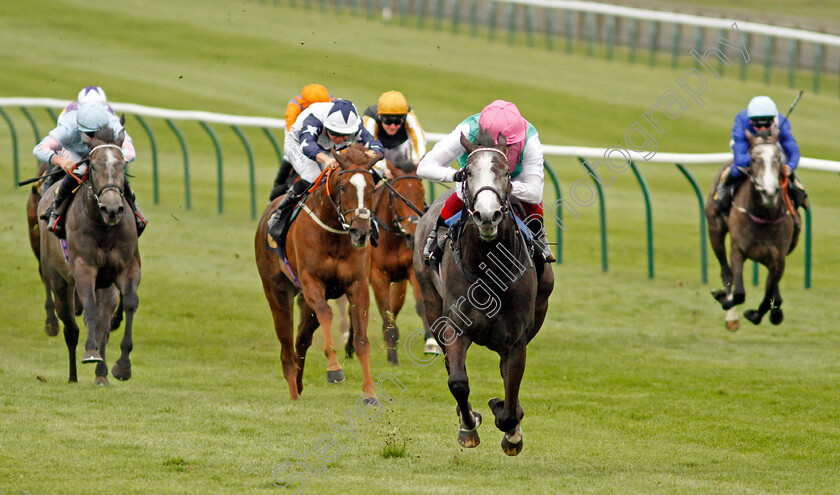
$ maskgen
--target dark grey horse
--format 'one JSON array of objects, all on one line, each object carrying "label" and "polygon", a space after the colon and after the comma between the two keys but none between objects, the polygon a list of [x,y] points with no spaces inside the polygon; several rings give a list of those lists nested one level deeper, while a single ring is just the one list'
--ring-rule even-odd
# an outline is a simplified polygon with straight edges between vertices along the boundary
[{"label": "dark grey horse", "polygon": [[[55,309],[59,319],[64,323],[64,334],[69,354],[69,382],[77,381],[75,354],[79,336],[74,310],[76,292],[84,309],[84,320],[87,331],[83,363],[97,363],[95,384],[108,384],[105,351],[111,328],[111,318],[120,301],[121,295],[125,319],[124,337],[121,343],[121,355],[111,370],[115,378],[125,381],[131,377],[129,354],[132,349],[133,318],[138,305],[137,289],[140,282],[140,260],[135,222],[130,217],[131,211],[123,194],[123,188],[126,164],[120,148],[124,137],[123,133],[115,139],[110,130],[105,128],[92,137],[83,134],[83,138],[90,149],[87,180],[80,188],[66,214],[67,248],[67,260],[58,238],[46,229],[46,221],[40,220],[40,258],[42,275],[45,285],[55,294]],[[38,211],[39,217],[53,201],[54,187],[45,192],[39,203]]]},{"label": "dark grey horse", "polygon": [[[467,350],[473,342],[498,352],[505,393],[504,400],[491,399],[489,403],[497,427],[503,432],[502,447],[507,455],[517,455],[524,445],[520,423],[524,413],[519,401],[519,389],[525,366],[526,346],[539,330],[545,318],[549,296],[553,289],[554,277],[549,265],[534,266],[530,251],[510,214],[510,177],[505,152],[504,138],[500,136],[500,146],[493,146],[480,132],[478,141],[486,144],[480,147],[462,136],[461,142],[469,155],[466,167],[464,224],[456,238],[450,240],[441,260],[440,271],[424,262],[423,243],[416,243],[413,262],[423,295],[426,322],[444,351],[449,387],[458,404],[456,410],[460,419],[459,443],[466,448],[479,445],[477,430],[482,416],[472,410],[469,400],[469,384],[465,363]],[[419,239],[425,239],[435,224],[447,195],[437,199],[420,221],[416,233]]]},{"label": "dark grey horse", "polygon": [[[705,211],[707,217],[711,245],[720,264],[723,289],[712,291],[713,295],[727,312],[726,327],[731,331],[739,329],[738,317],[734,307],[745,301],[745,290],[743,280],[744,265],[749,258],[768,267],[764,299],[757,310],[747,310],[743,315],[754,324],[758,324],[769,310],[771,323],[779,324],[783,321],[782,300],[779,288],[779,283],[784,272],[786,255],[795,247],[799,232],[795,220],[793,209],[785,195],[786,179],[782,177],[780,152],[777,143],[779,130],[775,127],[770,135],[763,137],[755,136],[747,131],[747,137],[750,143],[751,164],[748,171],[749,180],[742,182],[734,197],[732,208],[727,217],[715,211],[713,198],[715,193],[714,184],[708,199]],[[730,263],[727,259],[725,241],[728,233],[730,237]]]}]

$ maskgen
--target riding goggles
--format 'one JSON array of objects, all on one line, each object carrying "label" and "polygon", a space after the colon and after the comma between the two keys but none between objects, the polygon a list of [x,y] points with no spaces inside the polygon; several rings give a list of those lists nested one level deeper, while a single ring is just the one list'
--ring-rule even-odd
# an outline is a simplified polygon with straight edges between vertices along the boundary
[{"label": "riding goggles", "polygon": [[756,118],[750,119],[752,126],[757,129],[760,128],[768,128],[772,126],[773,120],[771,116],[766,118]]},{"label": "riding goggles", "polygon": [[380,121],[382,125],[401,125],[405,121],[406,115],[380,115]]}]

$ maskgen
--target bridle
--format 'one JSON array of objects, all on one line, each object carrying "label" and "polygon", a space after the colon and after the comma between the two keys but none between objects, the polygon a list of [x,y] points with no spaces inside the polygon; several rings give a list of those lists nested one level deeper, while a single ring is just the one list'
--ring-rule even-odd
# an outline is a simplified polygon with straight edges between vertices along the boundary
[{"label": "bridle", "polygon": [[[343,188],[340,181],[341,175],[347,173],[364,173],[372,175],[369,170],[362,169],[340,170],[337,175],[339,186],[337,193],[337,201],[333,198],[330,189],[330,183],[332,174],[339,169],[331,168],[327,168],[322,172],[325,182],[326,195],[335,211],[339,222],[341,226],[340,230],[329,226],[319,219],[317,215],[303,202],[301,207],[321,228],[335,234],[344,235],[348,234],[353,221],[357,219],[368,221],[371,219],[371,210],[364,208],[344,209],[342,204],[341,195]],[[356,213],[356,215],[349,223],[345,217],[350,213]],[[320,177],[315,183],[319,183]]]},{"label": "bridle", "polygon": [[494,186],[482,186],[472,195],[469,194],[469,176],[464,180],[464,188],[465,204],[468,215],[472,216],[475,211],[473,207],[478,194],[484,191],[492,191],[497,197],[501,205],[500,211],[505,215],[510,209],[509,195],[512,189],[512,184],[510,180],[510,172],[507,167],[506,156],[502,151],[495,148],[479,148],[474,150],[468,155],[467,162],[467,168],[470,164],[470,160],[476,153],[483,152],[494,152],[499,154],[504,158],[506,171],[505,176],[508,186],[503,196]]},{"label": "bridle", "polygon": [[[375,216],[374,218],[381,227],[389,232],[401,234],[408,237],[411,233],[407,230],[408,226],[418,223],[423,213],[419,208],[410,201],[399,193],[392,185],[392,184],[404,179],[412,179],[421,180],[417,175],[405,175],[393,179],[389,182],[383,181],[384,186],[386,186],[390,189],[389,196],[389,208],[392,214],[393,222],[390,226],[386,224]],[[417,215],[400,216],[397,210],[394,198],[398,198],[411,208]],[[373,212],[377,210],[383,195],[380,195],[376,203],[373,208]],[[402,226],[404,220],[408,220],[406,226]]]},{"label": "bridle", "polygon": [[109,183],[96,190],[94,189],[95,185],[93,183],[95,179],[93,174],[94,166],[93,155],[97,150],[105,148],[115,148],[120,151],[121,156],[122,155],[122,151],[121,147],[114,144],[102,144],[91,149],[88,158],[89,173],[88,173],[90,180],[86,182],[86,186],[96,202],[98,207],[103,207],[100,197],[104,192],[112,189],[117,191],[121,199],[124,199],[123,185],[114,183]]},{"label": "bridle", "polygon": [[[774,218],[768,219],[759,217],[745,208],[739,206],[735,206],[736,210],[748,216],[754,222],[760,224],[776,224],[782,222],[790,212],[786,209],[782,214]],[[741,172],[746,174],[750,181],[753,189],[760,194],[766,191],[766,188],[759,183],[757,177],[754,173],[756,169],[752,167],[748,170],[740,167]],[[778,194],[780,194],[784,197],[787,184],[787,179],[780,181]],[[777,147],[777,143],[766,143],[757,143],[751,147],[750,154],[752,160],[752,149],[760,145],[769,145]],[[773,164],[763,163],[763,166],[768,167]]]}]

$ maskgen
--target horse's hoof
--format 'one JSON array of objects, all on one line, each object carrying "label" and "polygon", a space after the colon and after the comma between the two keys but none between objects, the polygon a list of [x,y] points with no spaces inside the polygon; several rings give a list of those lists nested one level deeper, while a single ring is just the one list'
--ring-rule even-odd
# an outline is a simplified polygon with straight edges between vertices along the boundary
[{"label": "horse's hoof", "polygon": [[57,321],[50,322],[49,321],[45,323],[45,331],[46,335],[52,337],[56,336],[59,332],[59,325]]},{"label": "horse's hoof", "polygon": [[480,439],[477,430],[460,430],[458,436],[458,441],[461,446],[465,448],[473,448],[477,447],[480,443]]},{"label": "horse's hoof", "polygon": [[746,310],[744,313],[745,318],[746,318],[751,322],[756,325],[760,324],[762,316],[758,311],[754,310]]},{"label": "horse's hoof", "polygon": [[328,370],[327,375],[327,383],[340,383],[345,380],[345,376],[342,369],[331,371]]},{"label": "horse's hoof", "polygon": [[774,325],[778,325],[782,323],[784,316],[783,310],[779,307],[771,309],[769,318],[770,322]]},{"label": "horse's hoof", "polygon": [[501,446],[504,453],[509,456],[517,456],[522,450],[524,441],[521,428],[518,424],[513,433],[514,434],[505,433],[501,441]]},{"label": "horse's hoof", "polygon": [[103,360],[100,354],[97,350],[90,350],[86,351],[81,361],[83,364],[96,363],[102,362]]},{"label": "horse's hoof", "polygon": [[379,406],[380,404],[378,400],[375,396],[373,396],[366,394],[363,399],[362,401],[362,405],[366,407],[369,406]]},{"label": "horse's hoof", "polygon": [[736,293],[734,294],[733,295],[733,305],[739,305],[745,302],[745,294],[743,293]]},{"label": "horse's hoof", "polygon": [[726,298],[726,290],[724,289],[718,289],[716,290],[712,290],[710,291],[712,296],[717,300],[721,302]]},{"label": "horse's hoof", "polygon": [[106,386],[110,385],[108,378],[104,376],[99,376],[95,377],[94,385],[99,386]]},{"label": "horse's hoof", "polygon": [[118,380],[125,381],[131,378],[132,374],[130,365],[126,368],[124,368],[115,363],[111,370],[112,375]]},{"label": "horse's hoof", "polygon": [[399,364],[398,355],[396,350],[394,349],[388,349],[387,352],[387,360],[390,364],[397,365]]},{"label": "horse's hoof", "polygon": [[726,329],[731,332],[734,332],[740,329],[740,324],[739,320],[734,320],[730,321],[726,321],[725,326],[726,324]]}]

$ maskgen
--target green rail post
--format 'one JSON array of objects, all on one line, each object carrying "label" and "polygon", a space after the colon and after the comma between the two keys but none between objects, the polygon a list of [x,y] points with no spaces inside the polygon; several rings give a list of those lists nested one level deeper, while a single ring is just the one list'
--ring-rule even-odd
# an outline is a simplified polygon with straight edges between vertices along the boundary
[{"label": "green rail post", "polygon": [[13,173],[13,185],[16,189],[20,180],[19,172],[18,151],[18,147],[17,134],[13,122],[5,110],[0,106],[0,113],[9,126],[12,144],[11,149],[12,153]]},{"label": "green rail post", "polygon": [[813,84],[814,92],[819,94],[820,90],[820,83],[821,73],[823,62],[823,45],[818,43],[814,47],[814,65],[813,72],[814,70],[813,80],[814,78]]},{"label": "green rail post", "polygon": [[788,45],[788,54],[789,58],[788,67],[788,84],[791,89],[795,86],[795,68],[796,70],[797,43],[795,39],[790,39]]},{"label": "green rail post", "polygon": [[574,25],[573,20],[574,12],[570,10],[565,10],[565,28],[566,52],[568,54],[573,54],[573,33]]},{"label": "green rail post", "polygon": [[443,9],[443,0],[435,0],[434,17],[435,17],[434,26],[434,30],[440,30],[442,25]]},{"label": "green rail post", "polygon": [[690,183],[697,197],[699,208],[700,242],[701,274],[701,279],[703,284],[708,284],[707,256],[707,248],[706,235],[707,237],[706,221],[703,196],[699,185],[691,173],[681,164],[676,164],[676,166],[682,173]]},{"label": "green rail post", "polygon": [[[34,134],[34,141],[37,145],[41,138],[41,135],[36,122],[30,111],[29,111],[27,107],[20,107],[23,113],[29,122]],[[36,169],[40,166],[40,162],[35,158],[36,164]]]},{"label": "green rail post", "polygon": [[[608,270],[607,235],[606,228],[606,219],[605,202],[602,187],[598,180],[593,180],[598,193],[599,206],[600,224],[601,250],[602,271],[606,273]],[[578,159],[581,164],[587,171],[591,177],[595,177],[596,175],[587,162],[579,156]]]},{"label": "green rail post", "polygon": [[343,10],[343,5],[342,0],[333,0],[335,13],[340,14]]},{"label": "green rail post", "polygon": [[50,107],[46,107],[45,109],[48,114],[51,118],[52,121],[57,121],[58,116],[54,110],[54,109]]},{"label": "green rail post", "polygon": [[649,57],[649,66],[655,66],[656,60],[656,54],[657,54],[660,26],[658,21],[650,21],[650,34]]},{"label": "green rail post", "polygon": [[771,84],[771,72],[774,42],[774,38],[770,35],[765,35],[764,52],[764,84]]},{"label": "green rail post", "polygon": [[[559,183],[555,174],[546,161],[544,161],[544,168],[548,173],[553,185],[557,200],[562,200],[561,189],[560,191]],[[559,224],[557,224],[555,229],[557,242],[556,249],[556,258],[558,264],[562,264],[562,230]],[[557,209],[557,217],[562,223],[562,208]]]},{"label": "green rail post", "polygon": [[217,195],[218,213],[223,214],[223,161],[221,147],[216,135],[210,126],[204,121],[199,122],[202,127],[203,127],[210,137],[214,145],[217,159]]},{"label": "green rail post", "polygon": [[648,275],[649,279],[654,279],[654,257],[653,238],[652,211],[649,190],[645,180],[638,169],[635,163],[631,160],[630,165],[642,189],[645,202],[646,212],[646,227],[648,267]]},{"label": "green rail post", "polygon": [[477,27],[478,21],[477,22],[478,12],[478,0],[470,0],[470,33],[472,37],[476,37],[478,31]]},{"label": "green rail post", "polygon": [[679,57],[679,48],[681,36],[681,31],[682,27],[681,24],[674,23],[673,26],[672,38],[671,63],[672,68],[676,69],[678,65]]},{"label": "green rail post", "polygon": [[534,39],[533,16],[533,7],[530,5],[526,5],[525,8],[526,32],[527,38],[527,46],[534,46]]},{"label": "green rail post", "polygon": [[804,289],[811,289],[811,283],[812,245],[812,235],[811,228],[812,224],[811,219],[811,209],[813,206],[813,202],[809,199],[809,209],[805,210],[805,242],[804,247],[805,251],[804,256]]},{"label": "green rail post", "polygon": [[515,27],[516,11],[515,4],[509,2],[507,9],[508,38],[507,41],[509,45],[513,45],[515,41]]},{"label": "green rail post", "polygon": [[545,8],[546,46],[547,50],[554,50],[554,28],[553,24],[554,16],[554,9],[549,8]]},{"label": "green rail post", "polygon": [[594,52],[594,33],[595,29],[594,24],[594,14],[591,12],[586,12],[584,18],[585,33],[586,43],[586,57],[592,57]]},{"label": "green rail post", "polygon": [[351,10],[351,14],[355,16],[356,15],[358,14],[359,4],[359,0],[351,0],[350,2]]},{"label": "green rail post", "polygon": [[606,52],[606,56],[607,60],[614,60],[615,30],[616,25],[615,16],[611,15],[607,15],[605,19]]},{"label": "green rail post", "polygon": [[631,64],[635,62],[636,58],[637,38],[637,19],[629,19],[628,36],[629,61]]},{"label": "green rail post", "polygon": [[496,17],[497,17],[496,10],[496,1],[491,1],[489,5],[488,14],[488,40],[493,41],[495,37]]},{"label": "green rail post", "polygon": [[753,286],[758,286],[759,284],[759,267],[758,262],[754,261],[753,262],[753,274],[752,272],[753,277],[752,278]]},{"label": "green rail post", "polygon": [[419,4],[417,10],[418,11],[417,18],[417,26],[421,29],[425,27],[425,23],[427,4],[427,0],[418,0]]},{"label": "green rail post", "polygon": [[187,144],[181,132],[171,119],[164,119],[168,126],[172,129],[179,141],[181,146],[183,156],[184,168],[185,198],[186,210],[191,210],[191,190],[188,153]]},{"label": "green rail post", "polygon": [[[695,31],[695,50],[698,54],[698,57],[702,55],[703,51],[702,46],[704,32],[702,26],[696,26]],[[694,65],[695,69],[700,69],[700,63],[698,58],[692,57],[694,60]]]},{"label": "green rail post", "polygon": [[254,159],[251,147],[247,139],[237,125],[230,126],[242,141],[247,153],[249,161],[249,177],[251,201],[250,200],[251,212],[251,219],[257,219],[256,202],[255,167]]},{"label": "green rail post", "polygon": [[399,0],[400,20],[400,25],[405,26],[407,22],[408,14],[408,0]]},{"label": "green rail post", "polygon": [[283,156],[283,150],[279,145],[275,137],[271,131],[268,127],[263,127],[264,132],[270,141],[277,156],[279,165],[282,166]]},{"label": "green rail post", "polygon": [[152,160],[153,193],[154,200],[154,204],[159,204],[159,178],[158,169],[157,146],[154,136],[151,129],[141,115],[134,115],[146,132],[150,141]]},{"label": "green rail post", "polygon": [[[747,61],[744,56],[740,56],[740,65],[739,76],[742,81],[746,80],[747,76]],[[745,33],[742,38],[744,47],[745,53],[748,53],[748,49],[750,45],[751,34]]]},{"label": "green rail post", "polygon": [[453,0],[452,5],[452,32],[456,34],[459,33],[460,17],[460,10],[461,8],[459,0]]},{"label": "green rail post", "polygon": [[[375,9],[374,0],[367,0],[366,2],[367,18],[370,20],[374,19],[375,15]],[[307,1],[303,1],[304,5],[306,5],[309,3]]]}]

